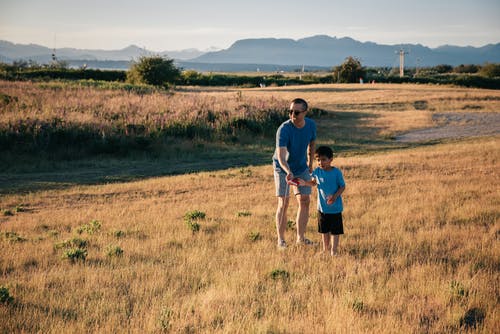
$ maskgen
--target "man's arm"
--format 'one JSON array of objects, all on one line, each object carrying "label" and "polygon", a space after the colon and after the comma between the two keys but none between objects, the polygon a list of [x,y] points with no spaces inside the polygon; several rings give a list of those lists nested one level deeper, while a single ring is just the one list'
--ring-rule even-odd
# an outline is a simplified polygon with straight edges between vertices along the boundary
[{"label": "man's arm", "polygon": [[315,147],[315,142],[314,140],[310,142],[308,146],[308,160],[307,162],[309,167],[309,171],[311,174],[313,170],[313,166]]},{"label": "man's arm", "polygon": [[278,150],[278,160],[282,169],[284,169],[287,174],[287,180],[291,180],[293,178],[293,174],[288,164],[286,159],[288,154],[288,151],[286,147],[279,147]]}]

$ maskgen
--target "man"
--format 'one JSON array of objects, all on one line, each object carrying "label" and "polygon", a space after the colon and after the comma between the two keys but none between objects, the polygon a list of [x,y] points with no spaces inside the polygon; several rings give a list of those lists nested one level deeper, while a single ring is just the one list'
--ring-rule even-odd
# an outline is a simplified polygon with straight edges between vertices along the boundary
[{"label": "man", "polygon": [[312,242],[304,237],[308,219],[311,189],[310,186],[291,185],[290,183],[294,178],[298,178],[308,181],[311,179],[312,165],[314,156],[316,135],[316,123],[311,119],[306,117],[308,106],[305,100],[298,98],[291,102],[289,113],[290,119],[282,123],[278,129],[276,135],[276,147],[273,159],[274,175],[276,190],[276,195],[278,200],[276,214],[276,226],[278,237],[278,248],[286,248],[286,243],[284,237],[287,224],[287,211],[289,203],[289,197],[291,187],[298,203],[298,209],[296,218],[297,236],[296,242],[303,244],[311,244]]}]

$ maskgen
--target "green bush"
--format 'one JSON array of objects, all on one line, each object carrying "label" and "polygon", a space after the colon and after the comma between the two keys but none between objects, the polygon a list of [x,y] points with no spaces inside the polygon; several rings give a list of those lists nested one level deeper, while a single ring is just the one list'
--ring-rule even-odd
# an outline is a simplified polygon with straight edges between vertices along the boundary
[{"label": "green bush", "polygon": [[106,250],[106,253],[108,257],[119,257],[123,256],[123,250],[120,246],[114,245],[109,245]]},{"label": "green bush", "polygon": [[0,303],[7,304],[12,302],[13,301],[13,297],[11,296],[8,288],[3,286],[0,286]]},{"label": "green bush", "polygon": [[130,69],[127,73],[127,82],[136,83],[148,84],[156,86],[164,86],[168,84],[173,83],[180,77],[180,70],[174,66],[173,60],[159,56],[142,56],[138,61],[133,63]]},{"label": "green bush", "polygon": [[75,262],[80,260],[83,261],[86,259],[87,255],[87,250],[83,248],[73,247],[75,248],[70,248],[64,251],[64,252],[61,258],[70,260],[71,262]]}]

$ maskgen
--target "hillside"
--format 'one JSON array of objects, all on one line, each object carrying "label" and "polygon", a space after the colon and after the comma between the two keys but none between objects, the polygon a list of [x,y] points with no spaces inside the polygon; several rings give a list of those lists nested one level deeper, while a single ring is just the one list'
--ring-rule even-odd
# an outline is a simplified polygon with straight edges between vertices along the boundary
[{"label": "hillside", "polygon": [[[225,50],[205,52],[194,49],[155,52],[133,45],[120,50],[84,50],[69,48],[57,48],[56,53],[58,59],[65,60],[77,67],[84,63],[103,68],[128,68],[128,64],[111,62],[128,62],[143,55],[159,54],[174,58],[183,68],[212,71],[239,70],[255,70],[262,67],[278,70],[282,66],[292,66],[296,69],[305,66],[311,69],[320,67],[327,68],[340,64],[349,56],[360,58],[364,66],[377,67],[393,67],[399,64],[398,52],[401,48],[407,52],[406,65],[410,67],[433,66],[441,64],[455,65],[466,64],[482,64],[486,62],[500,63],[500,43],[481,47],[463,47],[447,45],[432,49],[419,44],[408,44],[386,45],[369,42],[360,42],[348,37],[341,38],[319,35],[296,40],[291,39],[261,38],[238,40]],[[0,61],[9,62],[21,59],[45,63],[51,62],[53,49],[38,45],[22,45],[0,40]]]},{"label": "hillside", "polygon": [[325,36],[315,36],[298,40],[266,38],[267,39],[248,39],[236,41],[229,49],[214,52],[210,52],[192,60],[197,62],[230,63],[242,63],[298,65],[332,66],[342,63],[346,57],[351,56],[360,58],[364,66],[393,66],[400,63],[396,52],[402,49],[408,52],[406,63],[409,67],[422,66],[434,66],[440,64],[447,64],[455,66],[461,64],[481,64],[485,62],[500,62],[500,44],[488,45],[480,48],[451,46],[445,46],[433,49],[417,44],[383,45],[370,42],[360,42],[347,37],[340,38]]}]

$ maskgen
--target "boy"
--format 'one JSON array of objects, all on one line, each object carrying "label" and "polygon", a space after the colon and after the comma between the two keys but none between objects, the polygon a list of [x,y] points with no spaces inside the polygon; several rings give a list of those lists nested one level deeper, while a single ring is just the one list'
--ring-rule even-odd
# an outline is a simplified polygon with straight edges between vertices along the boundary
[{"label": "boy", "polygon": [[315,152],[315,157],[318,167],[312,173],[313,179],[310,181],[298,180],[300,185],[317,186],[318,194],[318,230],[322,235],[324,252],[329,251],[333,257],[337,254],[337,250],[339,242],[339,235],[343,234],[343,228],[342,215],[343,207],[341,194],[345,191],[345,183],[341,171],[337,168],[331,165],[333,158],[333,152],[331,148],[324,146],[319,146]]}]

